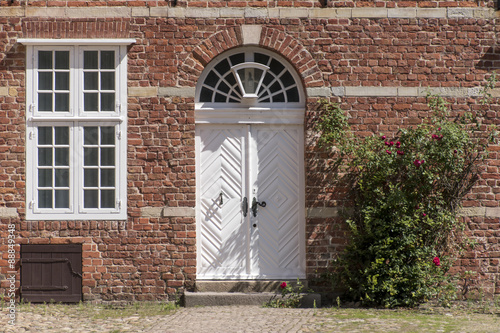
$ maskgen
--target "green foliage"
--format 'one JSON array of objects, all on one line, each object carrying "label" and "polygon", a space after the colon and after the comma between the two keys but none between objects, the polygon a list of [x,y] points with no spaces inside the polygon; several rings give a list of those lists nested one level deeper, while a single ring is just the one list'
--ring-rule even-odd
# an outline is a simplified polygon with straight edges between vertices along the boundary
[{"label": "green foliage", "polygon": [[[335,281],[345,287],[348,297],[365,305],[390,307],[403,306],[413,306],[433,298],[442,297],[449,299],[455,290],[446,273],[451,266],[455,257],[469,245],[468,240],[461,233],[464,227],[463,219],[456,218],[463,199],[477,181],[481,162],[486,156],[486,150],[489,142],[478,116],[467,113],[455,119],[451,119],[446,101],[441,97],[428,95],[428,103],[433,115],[419,126],[402,129],[393,137],[381,134],[363,139],[352,137],[343,111],[337,106],[324,101],[320,103],[323,111],[320,144],[337,148],[344,165],[348,165],[348,172],[343,181],[350,182],[353,209],[347,221],[350,232],[350,240],[345,250],[335,262]],[[432,261],[437,257],[439,265]]]},{"label": "green foliage", "polygon": [[264,307],[279,308],[297,308],[300,304],[300,302],[303,296],[302,291],[304,287],[302,283],[297,279],[297,283],[296,286],[293,286],[287,282],[282,282],[278,288],[279,290],[271,298],[268,302],[264,304]]}]

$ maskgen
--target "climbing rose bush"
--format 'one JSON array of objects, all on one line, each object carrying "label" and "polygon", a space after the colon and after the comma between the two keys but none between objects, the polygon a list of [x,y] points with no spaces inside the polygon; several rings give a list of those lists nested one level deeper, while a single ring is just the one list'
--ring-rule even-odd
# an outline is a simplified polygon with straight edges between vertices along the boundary
[{"label": "climbing rose bush", "polygon": [[322,101],[324,114],[320,124],[321,136],[320,143],[332,147],[339,158],[336,165],[344,165],[343,176],[338,181],[348,188],[352,188],[348,202],[354,205],[348,209],[347,223],[350,233],[350,240],[345,250],[333,264],[335,287],[344,286],[346,297],[364,304],[389,307],[417,305],[439,295],[448,287],[446,274],[457,255],[468,246],[468,241],[460,232],[464,227],[462,219],[456,218],[461,202],[478,179],[478,170],[486,154],[487,142],[484,129],[471,114],[451,120],[445,101],[437,96],[429,96],[429,104],[433,112],[432,116],[419,126],[402,129],[395,135],[380,133],[368,138],[358,138],[352,135],[343,112],[338,106]]}]

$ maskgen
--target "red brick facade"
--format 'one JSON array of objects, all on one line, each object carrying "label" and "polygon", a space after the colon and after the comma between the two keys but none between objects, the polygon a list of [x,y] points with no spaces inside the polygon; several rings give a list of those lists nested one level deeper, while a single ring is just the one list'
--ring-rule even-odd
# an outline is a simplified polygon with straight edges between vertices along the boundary
[{"label": "red brick facade", "polygon": [[[206,65],[226,50],[245,45],[242,26],[260,26],[259,46],[285,57],[301,77],[307,95],[305,164],[306,172],[306,264],[308,277],[312,279],[327,269],[329,262],[345,242],[343,227],[335,212],[342,189],[331,187],[323,171],[328,156],[313,146],[315,110],[319,98],[338,100],[349,113],[353,127],[362,135],[395,133],[401,126],[419,124],[427,112],[425,91],[430,89],[447,97],[454,112],[477,108],[477,89],[499,65],[496,1],[326,1],[295,1],[16,1],[0,1],[0,226],[1,242],[0,279],[7,274],[8,224],[16,224],[17,260],[19,256],[19,244],[83,244],[83,292],[85,300],[149,300],[166,299],[184,288],[192,289],[196,281],[196,222],[193,214],[158,213],[165,207],[194,209],[196,203],[194,93],[189,95]],[[128,221],[25,221],[26,47],[16,41],[21,38],[133,38],[137,41],[128,48]],[[477,239],[478,247],[459,261],[458,269],[479,271],[482,289],[489,294],[500,294],[500,263],[499,232],[500,200],[498,147],[494,146],[480,181],[465,203],[469,210],[469,232]],[[495,97],[488,113],[488,122],[497,124],[498,101]],[[172,88],[182,92],[174,95]]]}]

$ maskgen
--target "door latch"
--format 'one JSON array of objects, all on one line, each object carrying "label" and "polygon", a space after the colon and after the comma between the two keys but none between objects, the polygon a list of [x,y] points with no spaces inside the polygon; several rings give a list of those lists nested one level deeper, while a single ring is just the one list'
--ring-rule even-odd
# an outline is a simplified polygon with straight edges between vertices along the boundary
[{"label": "door latch", "polygon": [[258,206],[265,207],[266,207],[266,203],[265,201],[259,202],[257,201],[255,197],[254,196],[252,203],[252,205],[251,209],[254,217],[258,216],[257,215],[257,212]]},{"label": "door latch", "polygon": [[220,193],[220,198],[219,205],[222,206],[223,204],[223,192]]}]

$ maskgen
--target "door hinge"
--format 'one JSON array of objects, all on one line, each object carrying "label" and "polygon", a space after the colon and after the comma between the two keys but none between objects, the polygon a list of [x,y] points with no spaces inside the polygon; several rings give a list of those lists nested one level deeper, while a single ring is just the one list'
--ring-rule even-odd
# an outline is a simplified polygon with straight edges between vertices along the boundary
[{"label": "door hinge", "polygon": [[33,140],[35,138],[35,134],[34,131],[30,131],[28,136],[30,140]]},{"label": "door hinge", "polygon": [[116,135],[118,140],[121,140],[122,135],[122,131],[117,131]]},{"label": "door hinge", "polygon": [[116,203],[118,209],[121,209],[122,205],[122,200],[117,200]]},{"label": "door hinge", "polygon": [[33,209],[35,203],[32,199],[32,201],[30,201],[28,207],[30,208],[28,209]]}]

